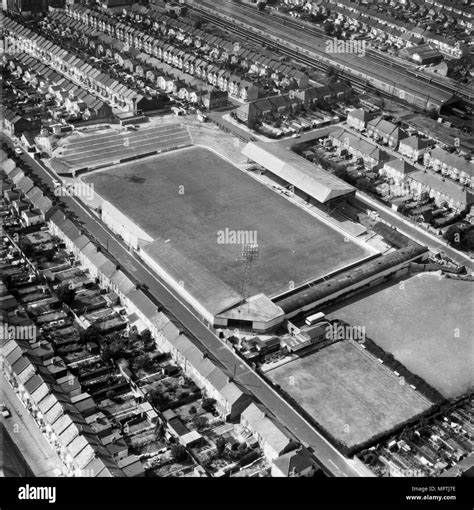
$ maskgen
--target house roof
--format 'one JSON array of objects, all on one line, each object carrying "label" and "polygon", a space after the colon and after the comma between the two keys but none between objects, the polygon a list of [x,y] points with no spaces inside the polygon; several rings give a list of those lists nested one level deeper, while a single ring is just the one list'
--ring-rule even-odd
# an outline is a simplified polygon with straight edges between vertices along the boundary
[{"label": "house roof", "polygon": [[369,112],[363,109],[354,109],[348,113],[348,117],[367,123],[371,120],[372,116]]},{"label": "house roof", "polygon": [[419,170],[419,171],[411,173],[409,177],[414,180],[424,185],[437,192],[450,198],[460,204],[469,205],[474,203],[474,194],[467,188],[462,188],[459,184],[448,179],[443,180],[442,176],[433,172],[426,172]]},{"label": "house roof", "polygon": [[455,154],[450,153],[440,148],[436,147],[431,151],[430,155],[432,159],[436,159],[448,166],[456,169],[467,174],[472,177],[473,175],[473,164]]},{"label": "house roof", "polygon": [[273,461],[273,464],[286,476],[298,475],[310,467],[315,466],[315,462],[307,452],[301,448],[284,454],[280,456]]},{"label": "house roof", "polygon": [[410,148],[418,150],[426,148],[430,146],[430,140],[421,138],[415,134],[404,139],[400,142],[400,145],[402,145],[410,147]]},{"label": "house roof", "polygon": [[136,286],[134,282],[127,277],[121,270],[117,270],[111,277],[111,281],[116,285],[120,292],[126,295],[130,292],[135,289]]},{"label": "house roof", "polygon": [[254,403],[251,403],[242,413],[241,417],[243,422],[247,423],[250,429],[264,439],[265,443],[269,445],[277,452],[281,452],[291,444],[292,440],[269,418],[265,415],[264,407]]}]

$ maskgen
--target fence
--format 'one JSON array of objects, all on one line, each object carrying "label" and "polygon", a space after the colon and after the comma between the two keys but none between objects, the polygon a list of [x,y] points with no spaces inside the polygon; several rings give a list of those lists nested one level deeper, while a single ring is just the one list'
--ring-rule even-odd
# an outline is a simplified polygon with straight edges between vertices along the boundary
[{"label": "fence", "polygon": [[233,129],[231,124],[225,124],[217,119],[214,118],[210,116],[209,118],[211,122],[212,122],[217,125],[220,129],[227,133],[230,133],[236,137],[243,142],[247,143],[251,141],[251,135],[245,136],[242,132],[238,132]]}]

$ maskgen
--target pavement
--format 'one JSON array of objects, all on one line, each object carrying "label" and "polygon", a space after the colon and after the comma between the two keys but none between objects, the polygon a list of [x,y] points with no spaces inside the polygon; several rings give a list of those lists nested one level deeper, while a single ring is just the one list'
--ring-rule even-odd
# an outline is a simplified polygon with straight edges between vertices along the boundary
[{"label": "pavement", "polygon": [[[312,450],[315,456],[328,473],[338,477],[370,476],[371,472],[355,461],[345,457],[335,448],[308,422],[267,383],[247,365],[202,322],[202,318],[197,316],[173,293],[169,287],[147,268],[145,264],[126,247],[87,209],[75,197],[64,196],[60,199],[82,224],[84,229],[97,239],[130,275],[139,282],[146,282],[149,294],[183,325],[227,370],[240,384],[254,395],[301,443]],[[53,190],[52,180],[57,178],[51,171],[44,168],[26,153],[20,157],[33,171],[41,179]],[[12,145],[10,141],[2,134],[0,139]]]},{"label": "pavement", "polygon": [[[0,378],[1,397],[0,401],[5,402],[11,413],[11,417],[0,419],[8,435],[4,455],[10,450],[12,457],[5,459],[5,465],[8,469],[4,468],[6,476],[23,477],[31,473],[35,476],[56,477],[65,467],[40,430],[38,426],[3,375],[1,373]],[[26,464],[22,465],[20,456],[13,457],[14,448],[8,441],[8,437],[18,449]]]}]

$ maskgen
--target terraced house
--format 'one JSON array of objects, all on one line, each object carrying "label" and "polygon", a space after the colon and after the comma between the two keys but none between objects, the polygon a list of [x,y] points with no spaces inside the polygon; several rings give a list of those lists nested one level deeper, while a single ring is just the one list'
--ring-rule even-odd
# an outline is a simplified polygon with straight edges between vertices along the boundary
[{"label": "terraced house", "polygon": [[1,342],[0,349],[0,357],[5,377],[27,409],[52,447],[64,464],[65,471],[71,476],[80,476],[86,472],[87,476],[124,477],[123,473],[87,423],[77,407],[73,404],[72,397],[57,383],[65,375],[55,370],[56,378],[48,368],[48,362],[54,355],[51,348],[48,349],[46,344],[31,345],[28,341],[8,339]]},{"label": "terraced house", "polygon": [[389,145],[392,148],[397,149],[401,140],[408,137],[408,134],[402,129],[379,116],[367,123],[367,134],[376,141]]},{"label": "terraced house", "polygon": [[437,147],[429,152],[425,152],[424,160],[425,166],[433,169],[434,171],[439,172],[444,176],[448,176],[454,180],[459,182],[467,187],[472,187],[473,183],[473,164],[465,159],[449,152]]},{"label": "terraced house", "polygon": [[4,27],[6,31],[6,37],[10,44],[16,44],[27,53],[46,64],[92,93],[110,102],[115,106],[125,111],[149,110],[154,108],[154,101],[122,84],[78,57],[54,44],[42,36],[6,17]]},{"label": "terraced house", "polygon": [[[182,70],[209,84],[245,101],[249,101],[268,94],[259,80],[263,77],[270,77],[278,87],[303,88],[308,85],[308,75],[288,64],[283,64],[270,56],[259,54],[236,45],[229,41],[195,28],[190,24],[181,20],[175,20],[163,14],[157,14],[152,9],[146,12],[153,21],[152,26],[164,35],[174,38],[176,45],[164,41],[158,36],[152,36],[134,28],[126,22],[110,27],[110,35],[125,43],[124,51],[130,48],[148,53],[176,69]],[[66,15],[54,13],[50,16],[65,24],[65,17],[80,19],[91,29],[100,30],[103,25],[94,20],[97,13],[88,12],[85,16],[83,7],[71,6],[66,9]],[[244,77],[236,75],[234,80],[227,65],[230,60],[239,66],[242,73],[248,73]]]}]

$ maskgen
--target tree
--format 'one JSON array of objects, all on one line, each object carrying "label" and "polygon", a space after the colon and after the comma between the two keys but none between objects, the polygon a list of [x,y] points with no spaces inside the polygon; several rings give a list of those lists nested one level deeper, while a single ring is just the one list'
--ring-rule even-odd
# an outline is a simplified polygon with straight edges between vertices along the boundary
[{"label": "tree", "polygon": [[35,251],[33,245],[29,243],[29,242],[22,238],[19,243],[19,246],[25,257],[29,258],[29,257],[33,255]]},{"label": "tree", "polygon": [[238,445],[238,446],[231,454],[231,456],[235,459],[239,459],[243,457],[246,453],[247,451],[247,447],[245,443],[242,443]]},{"label": "tree", "polygon": [[324,31],[327,35],[331,35],[334,29],[334,24],[330,23],[325,23],[324,26]]},{"label": "tree", "polygon": [[123,356],[124,354],[124,344],[123,340],[115,340],[110,346],[112,358],[117,359]]},{"label": "tree", "polygon": [[258,10],[262,12],[263,11],[266,9],[266,2],[258,2],[257,6]]},{"label": "tree", "polygon": [[342,166],[338,165],[334,170],[334,175],[341,179],[346,181],[348,176],[348,173],[346,168]]},{"label": "tree", "polygon": [[140,335],[138,332],[137,328],[134,326],[130,329],[129,333],[128,340],[129,343],[133,343],[139,340],[140,340]]},{"label": "tree", "polygon": [[460,228],[455,225],[448,227],[443,237],[450,244],[454,246],[458,247],[461,245],[462,241],[462,232]]},{"label": "tree", "polygon": [[110,361],[112,358],[110,348],[109,346],[105,346],[102,352],[102,359],[106,362]]},{"label": "tree", "polygon": [[106,361],[112,360],[116,360],[124,356],[125,352],[124,348],[125,344],[123,338],[116,336],[109,345],[105,346],[102,353],[102,358]]},{"label": "tree", "polygon": [[151,342],[154,342],[154,340],[149,329],[145,329],[141,334],[142,342],[143,340],[144,344]]},{"label": "tree", "polygon": [[70,288],[68,284],[64,283],[59,286],[56,290],[56,294],[59,300],[61,301],[68,306],[70,306],[74,303],[76,293],[74,289]]},{"label": "tree", "polygon": [[196,414],[197,412],[197,410],[195,406],[191,406],[189,409],[189,414]]},{"label": "tree", "polygon": [[114,400],[114,399],[116,396],[116,394],[114,390],[108,390],[106,394],[106,397],[110,400]]},{"label": "tree", "polygon": [[175,462],[181,462],[187,459],[188,458],[188,454],[185,448],[181,445],[173,445],[171,448],[171,453],[172,457]]},{"label": "tree", "polygon": [[148,329],[146,329],[142,332],[141,337],[145,351],[153,351],[156,347],[155,341],[151,333]]},{"label": "tree", "polygon": [[216,441],[216,446],[218,455],[221,457],[225,449],[226,443],[226,442],[223,437],[219,437]]},{"label": "tree", "polygon": [[214,406],[216,402],[216,400],[212,398],[203,398],[201,406],[203,410],[207,412],[211,412],[214,410]]},{"label": "tree", "polygon": [[95,325],[91,325],[90,327],[85,330],[81,330],[80,333],[80,343],[85,344],[88,342],[96,340],[97,338],[100,334],[100,330]]},{"label": "tree", "polygon": [[56,251],[55,248],[44,251],[43,254],[44,256],[48,262],[52,262],[54,259],[56,255]]},{"label": "tree", "polygon": [[208,419],[204,416],[195,416],[193,420],[194,425],[195,425],[198,430],[201,430],[207,427],[209,422],[208,423]]},{"label": "tree", "polygon": [[156,438],[159,439],[163,438],[163,437],[165,433],[165,427],[163,423],[164,422],[159,422],[155,428],[155,430]]},{"label": "tree", "polygon": [[469,250],[473,250],[474,248],[474,228],[470,228],[470,229],[464,232],[463,231],[462,242],[464,247]]},{"label": "tree", "polygon": [[149,357],[145,355],[138,355],[135,359],[134,363],[136,370],[140,370],[147,367],[149,364]]},{"label": "tree", "polygon": [[163,394],[158,390],[153,390],[150,396],[152,401],[155,406],[159,408],[168,404],[169,399]]}]

